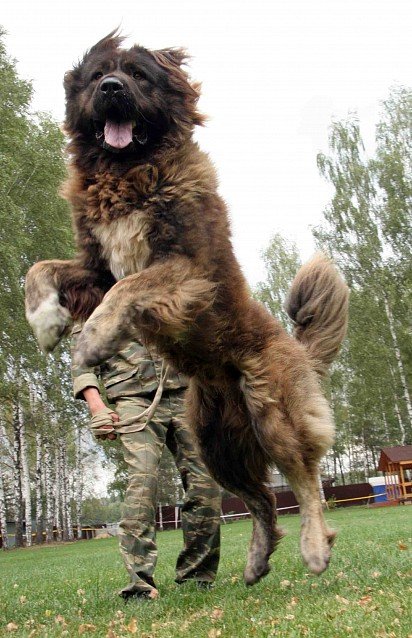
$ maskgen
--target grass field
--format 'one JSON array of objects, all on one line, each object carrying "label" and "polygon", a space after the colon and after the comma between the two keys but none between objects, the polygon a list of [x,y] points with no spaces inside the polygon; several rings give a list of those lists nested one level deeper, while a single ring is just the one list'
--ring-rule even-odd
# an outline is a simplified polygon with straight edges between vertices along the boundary
[{"label": "grass field", "polygon": [[340,532],[329,571],[319,577],[309,575],[301,561],[298,549],[299,518],[295,516],[282,517],[281,523],[288,533],[272,559],[272,572],[253,588],[245,588],[241,576],[251,529],[250,520],[222,526],[222,560],[216,587],[211,591],[199,591],[191,582],[181,586],[174,585],[174,565],[181,543],[181,531],[162,532],[158,535],[159,557],[156,576],[161,598],[152,602],[135,601],[125,605],[116,592],[128,581],[119,556],[115,539],[86,541],[78,543],[11,551],[0,555],[0,636],[104,636],[108,638],[127,636],[169,638],[177,636],[192,636],[198,638],[220,638],[286,636],[333,637],[412,637],[412,506],[379,509],[354,508],[327,512],[328,523]]}]

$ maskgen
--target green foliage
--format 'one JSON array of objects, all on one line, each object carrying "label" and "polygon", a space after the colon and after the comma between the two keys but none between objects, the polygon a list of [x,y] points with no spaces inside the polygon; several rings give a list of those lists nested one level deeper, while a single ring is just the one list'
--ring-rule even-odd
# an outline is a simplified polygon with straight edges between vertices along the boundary
[{"label": "green foliage", "polygon": [[346,454],[352,471],[363,470],[360,474],[375,473],[380,447],[411,441],[412,427],[408,387],[412,369],[411,348],[408,317],[411,313],[412,261],[409,254],[412,241],[411,223],[412,183],[412,90],[396,87],[384,103],[381,119],[376,128],[376,155],[373,159],[366,156],[357,117],[353,114],[345,121],[333,123],[330,136],[330,155],[320,154],[317,162],[321,173],[333,185],[334,195],[324,214],[324,223],[313,231],[318,245],[334,256],[351,288],[350,320],[348,334],[341,358],[332,375],[331,390],[338,429],[337,444],[340,454]]},{"label": "green foliage", "polygon": [[43,433],[43,443],[50,442],[52,455],[63,437],[68,451],[68,464],[73,467],[75,460],[75,437],[73,427],[82,417],[72,398],[68,349],[64,343],[53,356],[47,357],[40,352],[25,318],[24,305],[24,277],[29,267],[38,260],[50,258],[67,258],[73,255],[73,243],[70,217],[67,204],[57,193],[66,174],[64,155],[64,138],[59,126],[48,114],[32,114],[30,107],[32,88],[30,83],[19,78],[14,60],[8,57],[3,40],[4,32],[0,29],[0,283],[2,289],[0,308],[0,423],[5,439],[0,442],[1,467],[9,506],[13,503],[12,469],[13,463],[10,445],[15,437],[13,430],[13,415],[18,407],[23,415],[28,449],[30,478],[33,482],[35,463],[35,433]]},{"label": "green foliage", "polygon": [[102,525],[108,523],[118,522],[121,517],[121,502],[114,499],[90,497],[85,499],[84,500],[82,506],[82,521],[84,526]]},{"label": "green foliage", "polygon": [[281,321],[285,327],[290,321],[284,309],[285,300],[292,281],[301,264],[298,251],[296,245],[290,242],[277,233],[272,238],[267,248],[262,255],[264,261],[266,272],[266,281],[258,283],[254,292],[254,297],[263,303],[271,313]]}]

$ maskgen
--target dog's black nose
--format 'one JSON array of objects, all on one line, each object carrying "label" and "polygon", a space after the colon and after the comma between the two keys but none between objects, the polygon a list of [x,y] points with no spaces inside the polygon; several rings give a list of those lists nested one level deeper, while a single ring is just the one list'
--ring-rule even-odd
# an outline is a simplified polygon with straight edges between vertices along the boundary
[{"label": "dog's black nose", "polygon": [[109,92],[117,92],[123,90],[124,86],[120,80],[113,76],[109,76],[103,80],[100,86],[100,90],[106,93]]}]

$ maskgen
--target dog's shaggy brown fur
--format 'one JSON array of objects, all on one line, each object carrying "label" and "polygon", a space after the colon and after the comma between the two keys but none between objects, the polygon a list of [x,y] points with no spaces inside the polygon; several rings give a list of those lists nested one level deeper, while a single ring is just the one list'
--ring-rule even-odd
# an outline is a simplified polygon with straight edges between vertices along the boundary
[{"label": "dog's shaggy brown fur", "polygon": [[268,559],[282,535],[276,524],[275,498],[266,485],[269,467],[274,463],[286,475],[300,504],[302,519],[301,547],[304,560],[312,571],[320,574],[327,566],[334,534],[325,526],[318,491],[319,460],[333,441],[334,430],[330,410],[320,388],[319,378],[336,354],[346,329],[348,298],[346,286],[329,261],[319,254],[297,274],[287,306],[296,324],[296,338],[289,336],[261,305],[252,300],[232,248],[226,206],[217,193],[217,179],[210,161],[192,139],[193,128],[203,120],[196,108],[199,93],[182,68],[185,57],[181,50],[149,51],[141,47],[121,49],[121,38],[113,32],[93,47],[65,78],[67,102],[66,129],[70,139],[71,170],[64,194],[71,204],[79,252],[75,260],[39,262],[27,275],[27,315],[43,348],[51,350],[66,330],[71,318],[88,317],[75,356],[79,364],[96,365],[115,353],[126,340],[141,337],[190,378],[187,413],[212,476],[245,501],[253,517],[253,534],[244,575],[246,584],[253,584],[269,571]]}]

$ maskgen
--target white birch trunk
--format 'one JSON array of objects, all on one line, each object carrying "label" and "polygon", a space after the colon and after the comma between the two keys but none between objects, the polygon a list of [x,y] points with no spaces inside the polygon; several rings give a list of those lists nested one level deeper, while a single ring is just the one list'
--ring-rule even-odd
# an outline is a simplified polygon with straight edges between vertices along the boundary
[{"label": "white birch trunk", "polygon": [[0,451],[3,458],[5,453],[9,456],[11,460],[13,457],[13,446],[10,441],[5,427],[3,423],[0,423]]},{"label": "white birch trunk", "polygon": [[382,396],[380,394],[380,399],[382,414],[382,420],[384,428],[385,438],[386,443],[388,444],[390,440],[390,435],[388,423],[384,407],[384,403],[382,399]]},{"label": "white birch trunk", "polygon": [[63,536],[65,541],[74,541],[73,533],[73,529],[71,511],[71,503],[69,485],[69,478],[67,448],[67,443],[62,435],[60,444],[61,452],[62,478],[62,503],[63,525]]},{"label": "white birch trunk", "polygon": [[22,510],[22,484],[21,479],[22,475],[21,452],[20,425],[20,418],[19,414],[20,408],[17,399],[13,411],[13,484],[14,504],[15,532],[15,547],[23,547],[23,533]]},{"label": "white birch trunk", "polygon": [[338,455],[338,461],[340,469],[341,478],[343,486],[344,484],[345,486],[345,478],[342,464],[342,460],[340,455]]},{"label": "white birch trunk", "polygon": [[68,541],[67,518],[67,494],[65,482],[65,466],[64,443],[63,438],[59,436],[58,445],[59,464],[60,470],[60,498],[61,510],[60,508],[62,527],[62,537],[63,541]]},{"label": "white birch trunk", "polygon": [[61,500],[61,470],[60,447],[58,443],[54,453],[55,463],[55,474],[54,497],[54,524],[56,528],[56,532],[57,540],[60,541],[62,540],[62,535],[61,512],[60,508]]},{"label": "white birch trunk", "polygon": [[[6,506],[6,499],[3,478],[3,471],[0,464],[0,532],[2,539],[2,548],[5,550],[9,548],[7,529]],[[9,448],[9,442],[4,425],[0,422],[0,455],[2,456],[4,451],[13,452]],[[10,456],[12,457],[12,453]]]},{"label": "white birch trunk", "polygon": [[19,411],[20,417],[20,427],[19,429],[21,445],[22,484],[22,491],[24,503],[24,508],[26,528],[26,546],[30,547],[32,544],[32,525],[31,502],[31,493],[29,469],[27,445],[24,418],[23,420],[22,410]]},{"label": "white birch trunk", "polygon": [[40,545],[43,541],[43,512],[42,489],[42,444],[43,446],[42,436],[39,430],[39,426],[38,422],[39,392],[35,384],[31,380],[29,383],[29,397],[32,421],[35,434],[35,482],[35,512],[36,534],[36,543]]},{"label": "white birch trunk", "polygon": [[393,401],[394,409],[397,419],[401,436],[401,441],[403,445],[406,443],[406,430],[402,420],[400,409],[398,403],[395,388],[396,390],[396,383],[395,374],[391,365],[389,367],[393,383]]},{"label": "white birch trunk", "polygon": [[369,464],[367,447],[366,446],[364,436],[362,437],[363,447],[363,451],[362,458],[365,481],[367,481],[369,477]]},{"label": "white birch trunk", "polygon": [[6,551],[9,547],[7,530],[6,511],[5,495],[4,490],[2,473],[0,468],[0,531],[2,543],[2,549]]},{"label": "white birch trunk", "polygon": [[43,458],[42,449],[42,437],[40,433],[36,431],[36,462],[35,483],[36,505],[36,543],[41,544],[43,541],[43,511],[42,488],[42,462]]},{"label": "white birch trunk", "polygon": [[46,542],[48,543],[54,540],[53,530],[54,520],[54,510],[53,503],[54,505],[53,492],[53,471],[52,456],[50,447],[50,443],[47,439],[45,443],[44,462],[44,469],[45,467],[44,476],[45,485],[46,507]]},{"label": "white birch trunk", "polygon": [[83,487],[82,458],[81,433],[81,429],[79,425],[76,426],[76,456],[75,467],[74,490],[75,503],[76,523],[76,537],[79,541],[82,535],[81,528],[82,507]]},{"label": "white birch trunk", "polygon": [[[393,343],[398,369],[400,379],[409,419],[410,426],[412,424],[412,404],[408,389],[403,363],[395,329],[395,324],[392,312],[387,299],[385,295],[384,300],[385,308],[389,327]],[[402,444],[405,445],[406,437],[404,428],[402,428]]]}]

